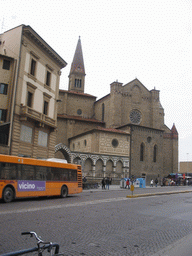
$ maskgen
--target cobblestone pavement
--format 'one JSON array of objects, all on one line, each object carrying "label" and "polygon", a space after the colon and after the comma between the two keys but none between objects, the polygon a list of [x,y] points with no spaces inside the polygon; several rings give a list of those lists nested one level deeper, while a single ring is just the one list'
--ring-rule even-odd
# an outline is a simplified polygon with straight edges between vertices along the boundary
[{"label": "cobblestone pavement", "polygon": [[154,193],[153,197],[125,198],[130,191],[111,186],[109,190],[102,191],[101,189],[89,191],[83,191],[82,194],[71,196],[65,199],[56,198],[44,199],[19,200],[9,204],[0,204],[0,254],[10,251],[34,246],[34,240],[31,238],[21,237],[20,233],[24,231],[36,231],[45,240],[49,240],[53,242],[58,242],[64,255],[129,255],[134,256],[139,255],[144,256],[155,255],[169,255],[171,245],[174,245],[192,233],[192,193],[183,193],[155,196],[157,192],[184,191],[188,190],[192,191],[192,187],[176,187],[135,189],[134,194]]}]

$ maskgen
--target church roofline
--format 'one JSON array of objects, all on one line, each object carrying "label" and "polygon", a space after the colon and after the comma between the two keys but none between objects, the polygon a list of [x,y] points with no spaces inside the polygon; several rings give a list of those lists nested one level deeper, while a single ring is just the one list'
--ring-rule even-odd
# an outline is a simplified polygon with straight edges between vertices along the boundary
[{"label": "church roofline", "polygon": [[170,132],[171,134],[171,129],[165,124],[164,125]]},{"label": "church roofline", "polygon": [[153,90],[157,91],[159,90],[153,89],[151,90],[147,89],[147,87],[138,79],[136,78],[126,84],[123,85],[123,87],[128,85],[134,82],[135,81],[136,83],[136,81],[140,83],[148,92],[155,91]]},{"label": "church roofline", "polygon": [[99,132],[103,132],[114,133],[119,134],[126,135],[130,136],[130,133],[123,131],[118,130],[113,128],[106,128],[98,127],[96,128],[95,128],[91,130],[85,132],[72,137],[68,139],[70,141],[72,139],[83,136],[90,133]]},{"label": "church roofline", "polygon": [[59,89],[59,92],[62,92],[70,94],[74,94],[75,95],[88,97],[97,98],[97,97],[92,95],[81,92],[74,91],[70,91],[61,89]]},{"label": "church roofline", "polygon": [[[122,85],[122,89],[123,88],[126,86],[130,85],[130,84],[135,82],[136,84],[136,82],[141,84],[149,93],[153,91],[155,91],[159,92],[160,91],[155,89],[155,88],[151,90],[148,90],[146,86],[143,85],[143,83],[141,83],[139,79],[135,78],[135,79],[125,84],[121,83],[118,83]],[[104,96],[96,101],[95,103],[96,103],[110,96],[112,94],[111,93],[107,94],[106,96]],[[161,104],[160,102],[160,107],[163,108],[161,105]],[[110,84],[112,85],[114,83],[116,83],[114,82],[112,83]]]},{"label": "church roofline", "polygon": [[153,128],[139,125],[128,123],[130,124],[121,125],[123,126],[116,127],[116,129],[120,129],[126,127],[126,126],[131,127],[129,126],[140,128],[148,129],[157,131],[164,132],[164,130],[160,129]]},{"label": "church roofline", "polygon": [[107,95],[97,100],[94,104],[110,96],[110,94],[107,94]]},{"label": "church roofline", "polygon": [[103,131],[108,132],[119,133],[124,134],[128,134],[130,133],[120,130],[119,130],[115,128],[107,128],[97,127],[95,130]]},{"label": "church roofline", "polygon": [[95,123],[102,124],[104,125],[105,123],[101,121],[95,120],[97,119],[88,118],[84,118],[79,116],[75,116],[63,114],[57,114],[57,118],[66,119],[72,120],[76,120],[86,122],[90,122]]}]

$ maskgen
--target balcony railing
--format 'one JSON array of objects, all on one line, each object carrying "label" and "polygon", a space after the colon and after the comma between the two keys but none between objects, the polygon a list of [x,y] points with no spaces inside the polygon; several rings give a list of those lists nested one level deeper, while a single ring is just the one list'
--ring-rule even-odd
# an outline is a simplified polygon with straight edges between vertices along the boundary
[{"label": "balcony railing", "polygon": [[40,127],[46,125],[50,127],[55,128],[57,127],[57,123],[56,120],[53,119],[44,114],[41,113],[27,106],[22,106],[21,104],[21,108],[20,115],[21,115],[20,120],[27,120],[25,119],[29,118],[38,122]]}]

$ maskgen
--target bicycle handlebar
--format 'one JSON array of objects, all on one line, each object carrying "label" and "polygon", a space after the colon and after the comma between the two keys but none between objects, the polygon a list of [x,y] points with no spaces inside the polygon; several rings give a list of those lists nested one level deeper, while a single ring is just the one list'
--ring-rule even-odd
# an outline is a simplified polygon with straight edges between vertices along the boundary
[{"label": "bicycle handlebar", "polygon": [[[48,249],[49,253],[53,247],[54,249],[55,247],[55,251],[54,254],[59,254],[59,244],[50,242],[45,242],[42,240],[41,239],[36,233],[32,231],[33,232],[22,232],[21,235],[30,235],[31,237],[35,236],[36,240],[38,241],[37,243],[37,247],[26,249],[14,252],[12,252],[0,255],[1,256],[12,256],[21,255],[32,252],[38,251],[42,249],[45,250],[43,249]],[[42,247],[41,245],[42,243]]]},{"label": "bicycle handlebar", "polygon": [[[21,255],[32,252],[38,251],[40,249],[37,247],[33,247],[35,248],[31,248],[18,251],[7,253],[5,254],[1,254],[0,256],[14,256]],[[51,246],[54,248],[55,246],[55,254],[58,254],[59,252],[59,244],[55,243],[54,242]],[[49,249],[50,247],[50,245],[47,245],[43,246],[43,249]]]},{"label": "bicycle handlebar", "polygon": [[36,239],[38,242],[38,243],[42,243],[47,244],[50,242],[45,242],[41,240],[41,239],[35,232],[31,231],[32,232],[22,232],[21,235],[30,235],[32,238],[33,236],[34,235]]}]

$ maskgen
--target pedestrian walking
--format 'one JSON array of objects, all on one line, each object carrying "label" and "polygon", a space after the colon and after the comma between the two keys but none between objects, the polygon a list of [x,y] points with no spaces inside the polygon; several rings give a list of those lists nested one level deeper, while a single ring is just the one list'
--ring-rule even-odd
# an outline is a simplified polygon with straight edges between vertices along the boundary
[{"label": "pedestrian walking", "polygon": [[150,187],[153,187],[153,179],[151,179],[150,183]]},{"label": "pedestrian walking", "polygon": [[107,177],[106,182],[106,189],[110,190],[109,189],[109,186],[110,182],[109,177]]},{"label": "pedestrian walking", "polygon": [[87,180],[86,176],[83,177],[83,182],[86,182]]},{"label": "pedestrian walking", "polygon": [[157,177],[155,180],[155,185],[157,188],[158,181]]},{"label": "pedestrian walking", "polygon": [[105,189],[105,183],[106,185],[105,181],[105,178],[103,178],[102,181],[102,189]]},{"label": "pedestrian walking", "polygon": [[129,185],[129,179],[127,179],[126,183],[126,187],[125,188],[129,187],[127,188],[129,189],[130,188]]}]

